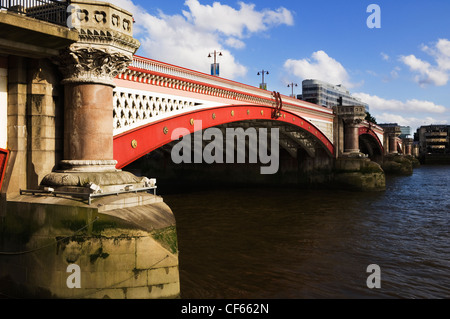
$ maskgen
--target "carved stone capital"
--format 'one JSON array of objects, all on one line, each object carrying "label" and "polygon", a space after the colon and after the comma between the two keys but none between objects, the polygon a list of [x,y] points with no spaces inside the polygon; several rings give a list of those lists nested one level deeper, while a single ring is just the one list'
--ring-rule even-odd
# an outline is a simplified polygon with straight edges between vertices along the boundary
[{"label": "carved stone capital", "polygon": [[351,106],[339,106],[335,107],[335,112],[338,117],[342,119],[345,123],[345,124],[350,125],[356,126],[360,124],[365,119],[366,115],[366,111],[364,106],[360,106],[355,105]]},{"label": "carved stone capital", "polygon": [[363,119],[361,118],[345,118],[344,121],[345,124],[349,126],[359,126],[363,121]]},{"label": "carved stone capital", "polygon": [[70,83],[99,83],[114,86],[113,79],[120,73],[126,70],[132,61],[132,54],[128,54],[108,48],[89,46],[76,44],[65,50],[55,60],[64,76],[63,84]]},{"label": "carved stone capital", "polygon": [[133,38],[133,18],[131,13],[110,3],[91,0],[71,0],[69,8],[68,26],[79,33],[79,40],[61,52],[60,56],[54,59],[55,63],[59,65],[64,77],[63,83],[99,83],[114,86],[113,79],[131,64],[133,55],[140,46],[139,40]]}]

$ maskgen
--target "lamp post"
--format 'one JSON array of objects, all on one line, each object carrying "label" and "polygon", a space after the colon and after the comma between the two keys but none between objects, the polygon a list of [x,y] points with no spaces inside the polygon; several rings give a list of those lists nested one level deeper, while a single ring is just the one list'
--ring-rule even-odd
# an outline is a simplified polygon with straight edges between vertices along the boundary
[{"label": "lamp post", "polygon": [[220,56],[222,56],[222,52],[217,52],[219,51],[214,50],[214,52],[208,54],[208,58],[211,58],[213,53],[214,59],[214,64],[211,65],[211,75],[215,76],[219,76],[219,65],[217,62],[217,55]]},{"label": "lamp post", "polygon": [[295,83],[291,83],[287,85],[289,86],[287,87],[291,87],[292,89],[292,93],[291,97],[294,97],[294,85],[296,87],[299,85]]},{"label": "lamp post", "polygon": [[267,85],[264,81],[264,76],[265,74],[269,75],[269,72],[264,70],[261,71],[256,74],[259,75],[257,76],[262,75],[262,83],[260,84],[260,88],[266,90],[267,90]]}]

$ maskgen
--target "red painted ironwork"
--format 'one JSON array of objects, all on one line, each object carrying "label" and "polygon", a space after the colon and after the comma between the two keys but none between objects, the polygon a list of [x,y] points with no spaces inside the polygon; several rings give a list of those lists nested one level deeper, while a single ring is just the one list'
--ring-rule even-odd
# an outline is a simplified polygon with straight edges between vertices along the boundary
[{"label": "red painted ironwork", "polygon": [[359,135],[369,135],[375,139],[377,143],[380,148],[381,154],[383,154],[384,150],[383,144],[381,142],[377,134],[374,132],[369,123],[369,127],[360,127],[359,130]]},{"label": "red painted ironwork", "polygon": [[274,119],[278,119],[281,115],[281,110],[283,106],[283,104],[281,96],[279,92],[274,91],[272,94],[275,99],[275,106],[273,111],[272,112],[272,118]]},{"label": "red painted ironwork", "polygon": [[6,168],[9,156],[9,151],[4,149],[0,149],[0,190],[1,190],[5,174],[6,170]]},{"label": "red painted ironwork", "polygon": [[316,127],[312,123],[293,113],[286,111],[280,112],[280,117],[273,119],[272,114],[273,108],[269,106],[245,105],[231,105],[195,111],[191,113],[179,115],[158,121],[139,127],[118,135],[114,137],[114,158],[118,163],[116,167],[120,169],[152,151],[173,141],[171,137],[172,133],[175,129],[182,128],[188,129],[190,133],[194,133],[194,121],[202,120],[202,129],[208,128],[228,123],[250,120],[263,120],[283,122],[300,128],[304,131],[309,132],[315,139],[319,141],[331,156],[334,154],[334,147],[331,141]]}]

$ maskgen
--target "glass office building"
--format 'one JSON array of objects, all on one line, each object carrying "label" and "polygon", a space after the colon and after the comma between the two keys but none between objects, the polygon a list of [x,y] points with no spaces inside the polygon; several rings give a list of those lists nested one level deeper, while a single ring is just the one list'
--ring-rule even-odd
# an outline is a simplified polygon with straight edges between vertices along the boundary
[{"label": "glass office building", "polygon": [[398,137],[403,138],[410,138],[412,134],[411,129],[411,127],[409,126],[400,126],[401,131],[401,135]]},{"label": "glass office building", "polygon": [[302,83],[302,95],[298,97],[305,101],[331,108],[340,104],[340,99],[342,99],[342,105],[347,105],[351,106],[356,105],[362,105],[366,107],[366,111],[369,111],[369,105],[357,98],[353,97],[350,93],[344,86],[340,85],[334,85],[324,82],[317,80],[304,80]]}]

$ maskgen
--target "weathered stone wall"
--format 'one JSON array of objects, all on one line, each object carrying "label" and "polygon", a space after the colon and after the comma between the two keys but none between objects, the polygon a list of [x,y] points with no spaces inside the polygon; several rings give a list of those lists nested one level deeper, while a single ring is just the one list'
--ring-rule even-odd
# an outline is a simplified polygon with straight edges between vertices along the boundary
[{"label": "weathered stone wall", "polygon": [[27,186],[32,189],[39,185],[42,180],[57,164],[61,159],[63,144],[63,136],[62,138],[63,125],[62,121],[63,115],[63,94],[61,85],[59,84],[61,80],[58,72],[56,68],[49,60],[42,59],[40,60],[31,60],[28,64],[27,121],[28,149],[27,178],[28,181]]},{"label": "weathered stone wall", "polygon": [[360,191],[384,191],[386,188],[386,183],[385,174],[380,165],[367,158],[344,158],[336,159],[335,168],[333,174],[333,184],[337,187]]},{"label": "weathered stone wall", "polygon": [[[2,217],[0,227],[0,285],[2,293],[13,298],[95,298],[135,299],[178,298],[180,293],[178,262],[178,252],[174,217],[169,207],[158,196],[143,193],[104,197],[94,200],[91,206],[77,200],[56,197],[40,196],[22,196],[16,200],[7,202],[7,213]],[[80,288],[69,288],[67,282],[72,273],[67,267],[74,264],[80,267]],[[10,251],[14,254],[3,254]]]},{"label": "weathered stone wall", "polygon": [[11,152],[4,183],[3,192],[7,193],[8,199],[19,195],[20,189],[37,189],[41,180],[52,170],[61,158],[62,154],[62,104],[60,80],[55,66],[46,59],[33,59],[14,56],[9,56],[8,61],[8,93],[7,126],[8,135],[7,144],[8,148]]},{"label": "weathered stone wall", "polygon": [[382,167],[386,174],[397,175],[403,175],[408,176],[413,174],[413,169],[420,166],[419,160],[412,156],[408,155],[393,154],[389,154],[384,157]]},{"label": "weathered stone wall", "polygon": [[8,136],[8,147],[10,151],[10,159],[7,168],[4,188],[8,194],[18,194],[20,189],[25,189],[27,186],[27,137],[26,116],[27,94],[26,58],[11,56],[8,59],[8,112],[7,124]]}]

